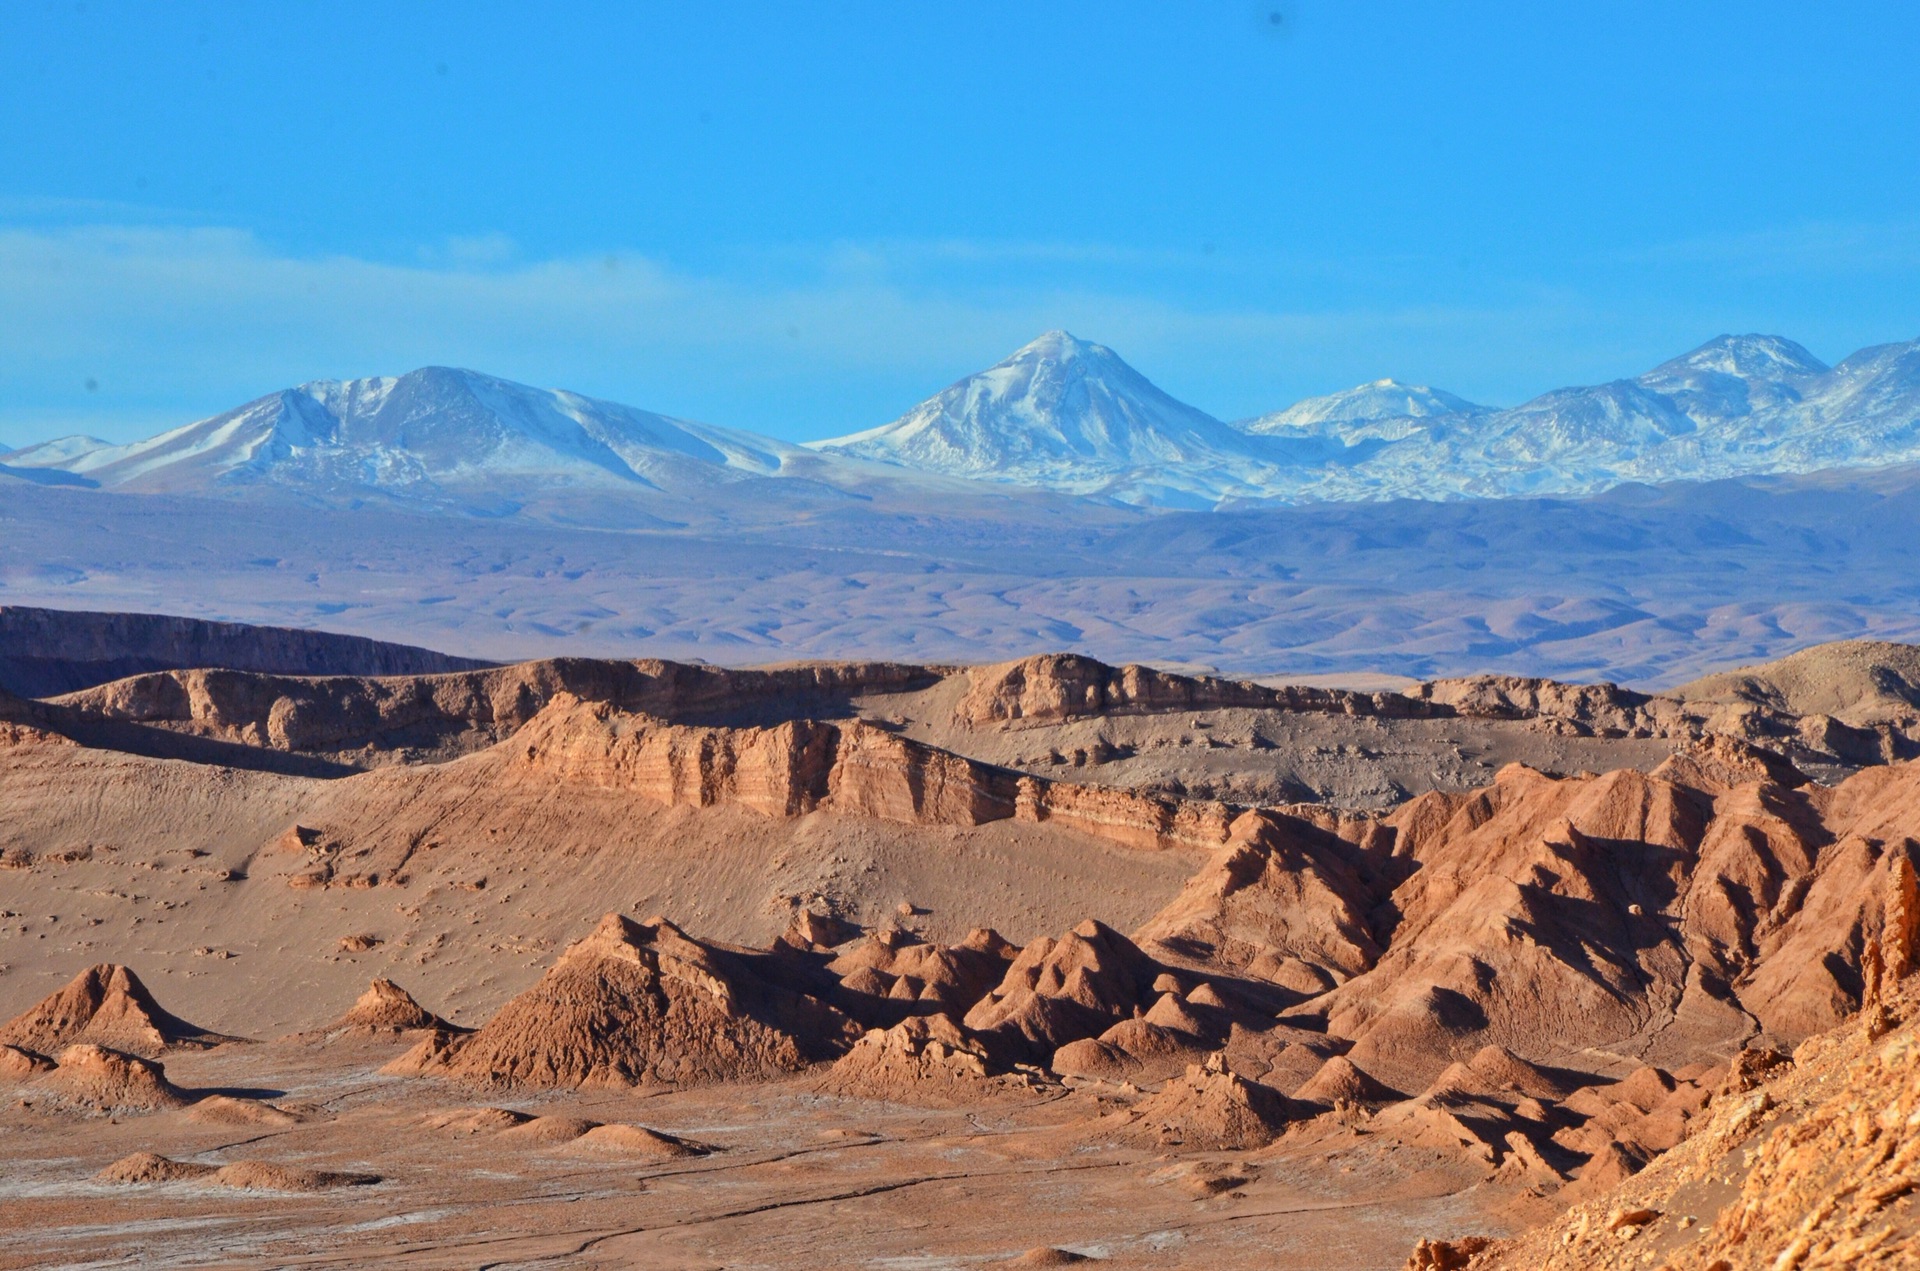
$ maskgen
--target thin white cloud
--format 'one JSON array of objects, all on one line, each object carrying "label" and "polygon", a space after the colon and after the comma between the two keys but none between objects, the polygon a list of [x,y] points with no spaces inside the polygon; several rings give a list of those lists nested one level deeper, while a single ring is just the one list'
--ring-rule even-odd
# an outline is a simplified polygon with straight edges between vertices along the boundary
[{"label": "thin white cloud", "polygon": [[1745,233],[1697,237],[1660,244],[1622,254],[1623,261],[1642,264],[1711,266],[1742,277],[1905,273],[1920,270],[1920,221],[1874,223],[1817,222]]}]

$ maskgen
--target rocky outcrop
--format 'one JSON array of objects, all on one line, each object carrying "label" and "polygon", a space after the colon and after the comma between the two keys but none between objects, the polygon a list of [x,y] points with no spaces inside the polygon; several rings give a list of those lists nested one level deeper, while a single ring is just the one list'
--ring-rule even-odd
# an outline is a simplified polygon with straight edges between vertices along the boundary
[{"label": "rocky outcrop", "polygon": [[1708,676],[1673,690],[1671,695],[1700,708],[1737,704],[1800,716],[1827,716],[1851,727],[1870,727],[1885,723],[1920,722],[1920,646],[1872,641],[1845,641],[1818,645],[1773,662]]},{"label": "rocky outcrop", "polygon": [[49,1056],[65,1046],[86,1043],[153,1059],[172,1048],[209,1046],[233,1040],[181,1020],[161,1008],[131,969],[115,964],[101,964],[84,970],[65,986],[0,1027],[0,1043]]},{"label": "rocky outcrop", "polygon": [[483,667],[490,664],[403,645],[319,631],[215,622],[164,615],[71,611],[0,605],[0,686],[29,698],[72,692],[135,674],[171,668],[214,667],[281,675],[425,675]]},{"label": "rocky outcrop", "polygon": [[1662,694],[1641,693],[1609,683],[1586,685],[1523,677],[1488,675],[1433,681],[1408,690],[1407,696],[1463,718],[1525,720],[1550,731],[1580,736],[1700,740],[1716,736],[1739,738],[1796,761],[1843,768],[1875,765],[1920,755],[1920,693],[1904,674],[1920,664],[1920,653],[1913,646],[1856,644],[1822,645],[1774,665],[1714,677]]},{"label": "rocky outcrop", "polygon": [[[1848,1021],[1802,1043],[1791,1063],[1775,1063],[1744,1090],[1729,1090],[1690,1114],[1683,1138],[1642,1171],[1610,1171],[1607,1186],[1568,1188],[1571,1207],[1538,1228],[1505,1241],[1485,1241],[1471,1267],[1493,1271],[1562,1266],[1618,1271],[1658,1263],[1675,1271],[1707,1271],[1737,1267],[1901,1268],[1920,1262],[1920,1220],[1908,1199],[1920,1184],[1920,998],[1910,979],[1888,992],[1885,1015]],[[1620,1084],[1623,1103],[1658,1106],[1663,1081],[1638,1072]],[[1590,1126],[1606,1121],[1600,1108]]]},{"label": "rocky outcrop", "polygon": [[[1296,1020],[1319,1019],[1360,1071],[1394,1088],[1423,1089],[1447,1066],[1494,1044],[1541,1063],[1588,1047],[1673,1069],[1757,1041],[1790,1046],[1860,1007],[1864,941],[1911,966],[1915,920],[1914,859],[1920,848],[1920,764],[1871,769],[1832,789],[1809,785],[1781,761],[1732,738],[1711,738],[1686,748],[1659,771],[1558,777],[1515,766],[1479,792],[1421,796],[1382,821],[1323,826],[1275,813],[1248,813],[1233,824],[1230,842],[1137,937],[1154,959],[1265,984],[1288,993]],[[1091,1075],[1126,1067],[1105,1038],[1106,1051],[1083,1045],[1068,1058]],[[1171,1054],[1175,1038],[1141,1037],[1153,1054]]]},{"label": "rocky outcrop", "polygon": [[1903,850],[1890,854],[1882,898],[1880,946],[1887,976],[1896,981],[1920,969],[1920,879],[1910,851]]},{"label": "rocky outcrop", "polygon": [[1084,1038],[1096,1037],[1121,1020],[1133,1016],[1154,998],[1161,967],[1127,938],[1095,920],[1087,920],[1058,939],[1042,937],[1025,947],[1010,965],[1003,980],[968,1012],[963,1022],[999,1057],[1033,1063],[1045,1063],[1059,1047]]},{"label": "rocky outcrop", "polygon": [[1162,960],[1190,962],[1268,982],[1303,998],[1313,997],[1373,967],[1383,950],[1370,925],[1370,915],[1388,891],[1378,875],[1393,841],[1369,818],[1350,818],[1327,829],[1292,816],[1251,811],[1232,822],[1228,846],[1192,877],[1178,898],[1134,934],[1134,939]]},{"label": "rocky outcrop", "polygon": [[1246,682],[1180,675],[1138,665],[1116,667],[1074,654],[1047,654],[969,670],[968,691],[954,710],[958,721],[974,727],[1054,723],[1072,719],[1236,707],[1267,710],[1426,718],[1437,713],[1431,706],[1397,694],[1371,694],[1293,686],[1274,688]]},{"label": "rocky outcrop", "polygon": [[1616,1082],[1582,1088],[1564,1101],[1564,1110],[1584,1119],[1579,1124],[1556,1132],[1554,1142],[1593,1161],[1624,1160],[1633,1171],[1682,1142],[1713,1096],[1712,1070],[1698,1065],[1678,1076],[1654,1067],[1643,1067]]},{"label": "rocky outcrop", "polygon": [[1135,847],[1216,846],[1227,841],[1235,809],[1220,803],[1160,798],[1117,789],[1054,782],[971,760],[861,722],[790,721],[769,727],[730,728],[667,724],[601,703],[560,696],[508,746],[508,780],[552,782],[626,791],[668,806],[738,805],[766,815],[788,817],[826,809],[907,823],[970,826],[1011,819],[1045,822]]},{"label": "rocky outcrop", "polygon": [[0,689],[0,746],[58,743],[72,744],[56,731],[51,712],[44,704],[26,699]]},{"label": "rocky outcrop", "polygon": [[770,1077],[840,1054],[856,1034],[848,1019],[828,1005],[762,977],[755,969],[755,956],[693,940],[663,918],[641,923],[609,913],[589,937],[571,945],[537,985],[507,1003],[479,1030],[468,1036],[433,1035],[386,1069],[398,1075],[429,1075],[494,1087],[626,1087],[659,1083],[679,1085]]},{"label": "rocky outcrop", "polygon": [[1227,709],[1368,716],[1383,719],[1454,718],[1525,722],[1538,730],[1570,736],[1695,741],[1719,734],[1740,738],[1800,762],[1847,770],[1920,755],[1920,654],[1913,645],[1822,645],[1771,666],[1711,679],[1667,694],[1648,694],[1609,683],[1579,684],[1529,677],[1486,675],[1436,680],[1396,693],[1367,693],[1296,686],[1280,687],[1169,673],[1142,666],[1115,667],[1078,655],[1050,654],[972,669],[954,717],[972,728],[1020,728],[1093,718]]},{"label": "rocky outcrop", "polygon": [[134,675],[58,699],[82,718],[155,725],[252,746],[380,761],[396,750],[436,754],[469,752],[511,736],[558,696],[608,704],[619,711],[669,719],[725,716],[747,722],[758,716],[774,721],[809,712],[845,712],[847,699],[857,694],[920,689],[939,680],[941,670],[889,663],[825,663],[765,670],[734,670],[653,660],[624,661],[567,658],[435,675],[297,677],[205,668]]}]

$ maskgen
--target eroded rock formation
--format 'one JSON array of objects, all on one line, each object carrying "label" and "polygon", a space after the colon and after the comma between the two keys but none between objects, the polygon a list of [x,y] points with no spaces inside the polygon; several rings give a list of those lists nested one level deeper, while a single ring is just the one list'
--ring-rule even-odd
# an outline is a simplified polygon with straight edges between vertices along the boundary
[{"label": "eroded rock formation", "polygon": [[506,748],[509,779],[619,790],[668,806],[738,805],[768,816],[789,817],[826,809],[912,824],[972,826],[1010,819],[1050,823],[1131,846],[1213,846],[1226,841],[1235,810],[1219,803],[1150,797],[1123,790],[1064,784],[998,768],[896,735],[864,722],[791,721],[764,728],[723,728],[668,724],[562,694]]},{"label": "eroded rock formation", "polygon": [[793,1072],[840,1052],[852,1040],[849,1020],[826,1004],[761,978],[751,957],[693,940],[663,918],[641,923],[610,913],[589,936],[570,947],[539,984],[509,1002],[477,1032],[462,1037],[436,1033],[388,1067],[394,1073],[438,1076],[486,1086],[633,1086],[650,1083],[686,1084],[758,1078]]},{"label": "eroded rock formation", "polygon": [[62,988],[0,1027],[0,1043],[49,1056],[67,1046],[85,1043],[151,1059],[177,1047],[202,1047],[232,1040],[178,1019],[158,1005],[133,971],[117,964],[101,964],[84,970]]},{"label": "eroded rock formation", "polygon": [[956,708],[956,718],[971,726],[1058,722],[1067,719],[1239,707],[1267,710],[1377,715],[1388,717],[1425,717],[1436,713],[1430,705],[1395,693],[1373,694],[1295,686],[1272,688],[1246,682],[1174,674],[1139,665],[1116,667],[1086,657],[1070,654],[1048,654],[972,669],[968,674],[968,691]]}]

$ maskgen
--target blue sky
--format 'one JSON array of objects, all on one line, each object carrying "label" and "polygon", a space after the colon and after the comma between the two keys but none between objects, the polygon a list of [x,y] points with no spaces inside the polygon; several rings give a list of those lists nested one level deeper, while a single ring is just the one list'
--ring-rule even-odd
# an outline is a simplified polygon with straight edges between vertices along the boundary
[{"label": "blue sky", "polygon": [[1055,325],[1111,345],[1172,393],[1229,419],[1386,374],[1504,404],[1557,385],[1630,375],[1724,330],[1782,332],[1832,361],[1861,345],[1920,336],[1920,9],[1891,4],[1116,3],[520,6],[409,4],[145,5],[24,1],[0,7],[0,442],[88,430],[120,440],[190,420],[297,381],[451,363],[797,439],[868,428]]}]

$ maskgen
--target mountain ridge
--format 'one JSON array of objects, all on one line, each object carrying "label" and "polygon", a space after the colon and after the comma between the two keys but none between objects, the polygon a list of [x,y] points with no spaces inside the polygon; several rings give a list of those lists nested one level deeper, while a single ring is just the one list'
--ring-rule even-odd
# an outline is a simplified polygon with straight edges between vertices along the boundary
[{"label": "mountain ridge", "polygon": [[1831,366],[1784,336],[1723,334],[1636,377],[1551,390],[1508,409],[1479,405],[1445,390],[1385,378],[1230,424],[1170,396],[1109,348],[1055,329],[878,428],[802,444],[684,420],[571,392],[530,387],[474,371],[429,366],[402,375],[307,382],[143,441],[114,445],[75,435],[0,454],[0,475],[45,484],[92,484],[141,494],[286,487],[334,504],[373,496],[491,517],[521,513],[632,524],[676,523],[693,504],[715,500],[815,508],[890,484],[924,501],[928,482],[951,491],[1025,488],[1113,504],[1195,510],[1268,504],[1589,495],[1619,486],[1886,466],[1920,460],[1920,340],[1869,346]]},{"label": "mountain ridge", "polygon": [[1063,330],[1051,330],[988,369],[959,380],[888,425],[810,444],[810,448],[964,477],[1047,486],[1068,493],[1184,507],[1258,489],[1272,469],[1285,462],[1285,451],[1253,441],[1237,429],[1168,395],[1104,345],[1079,340]]}]

